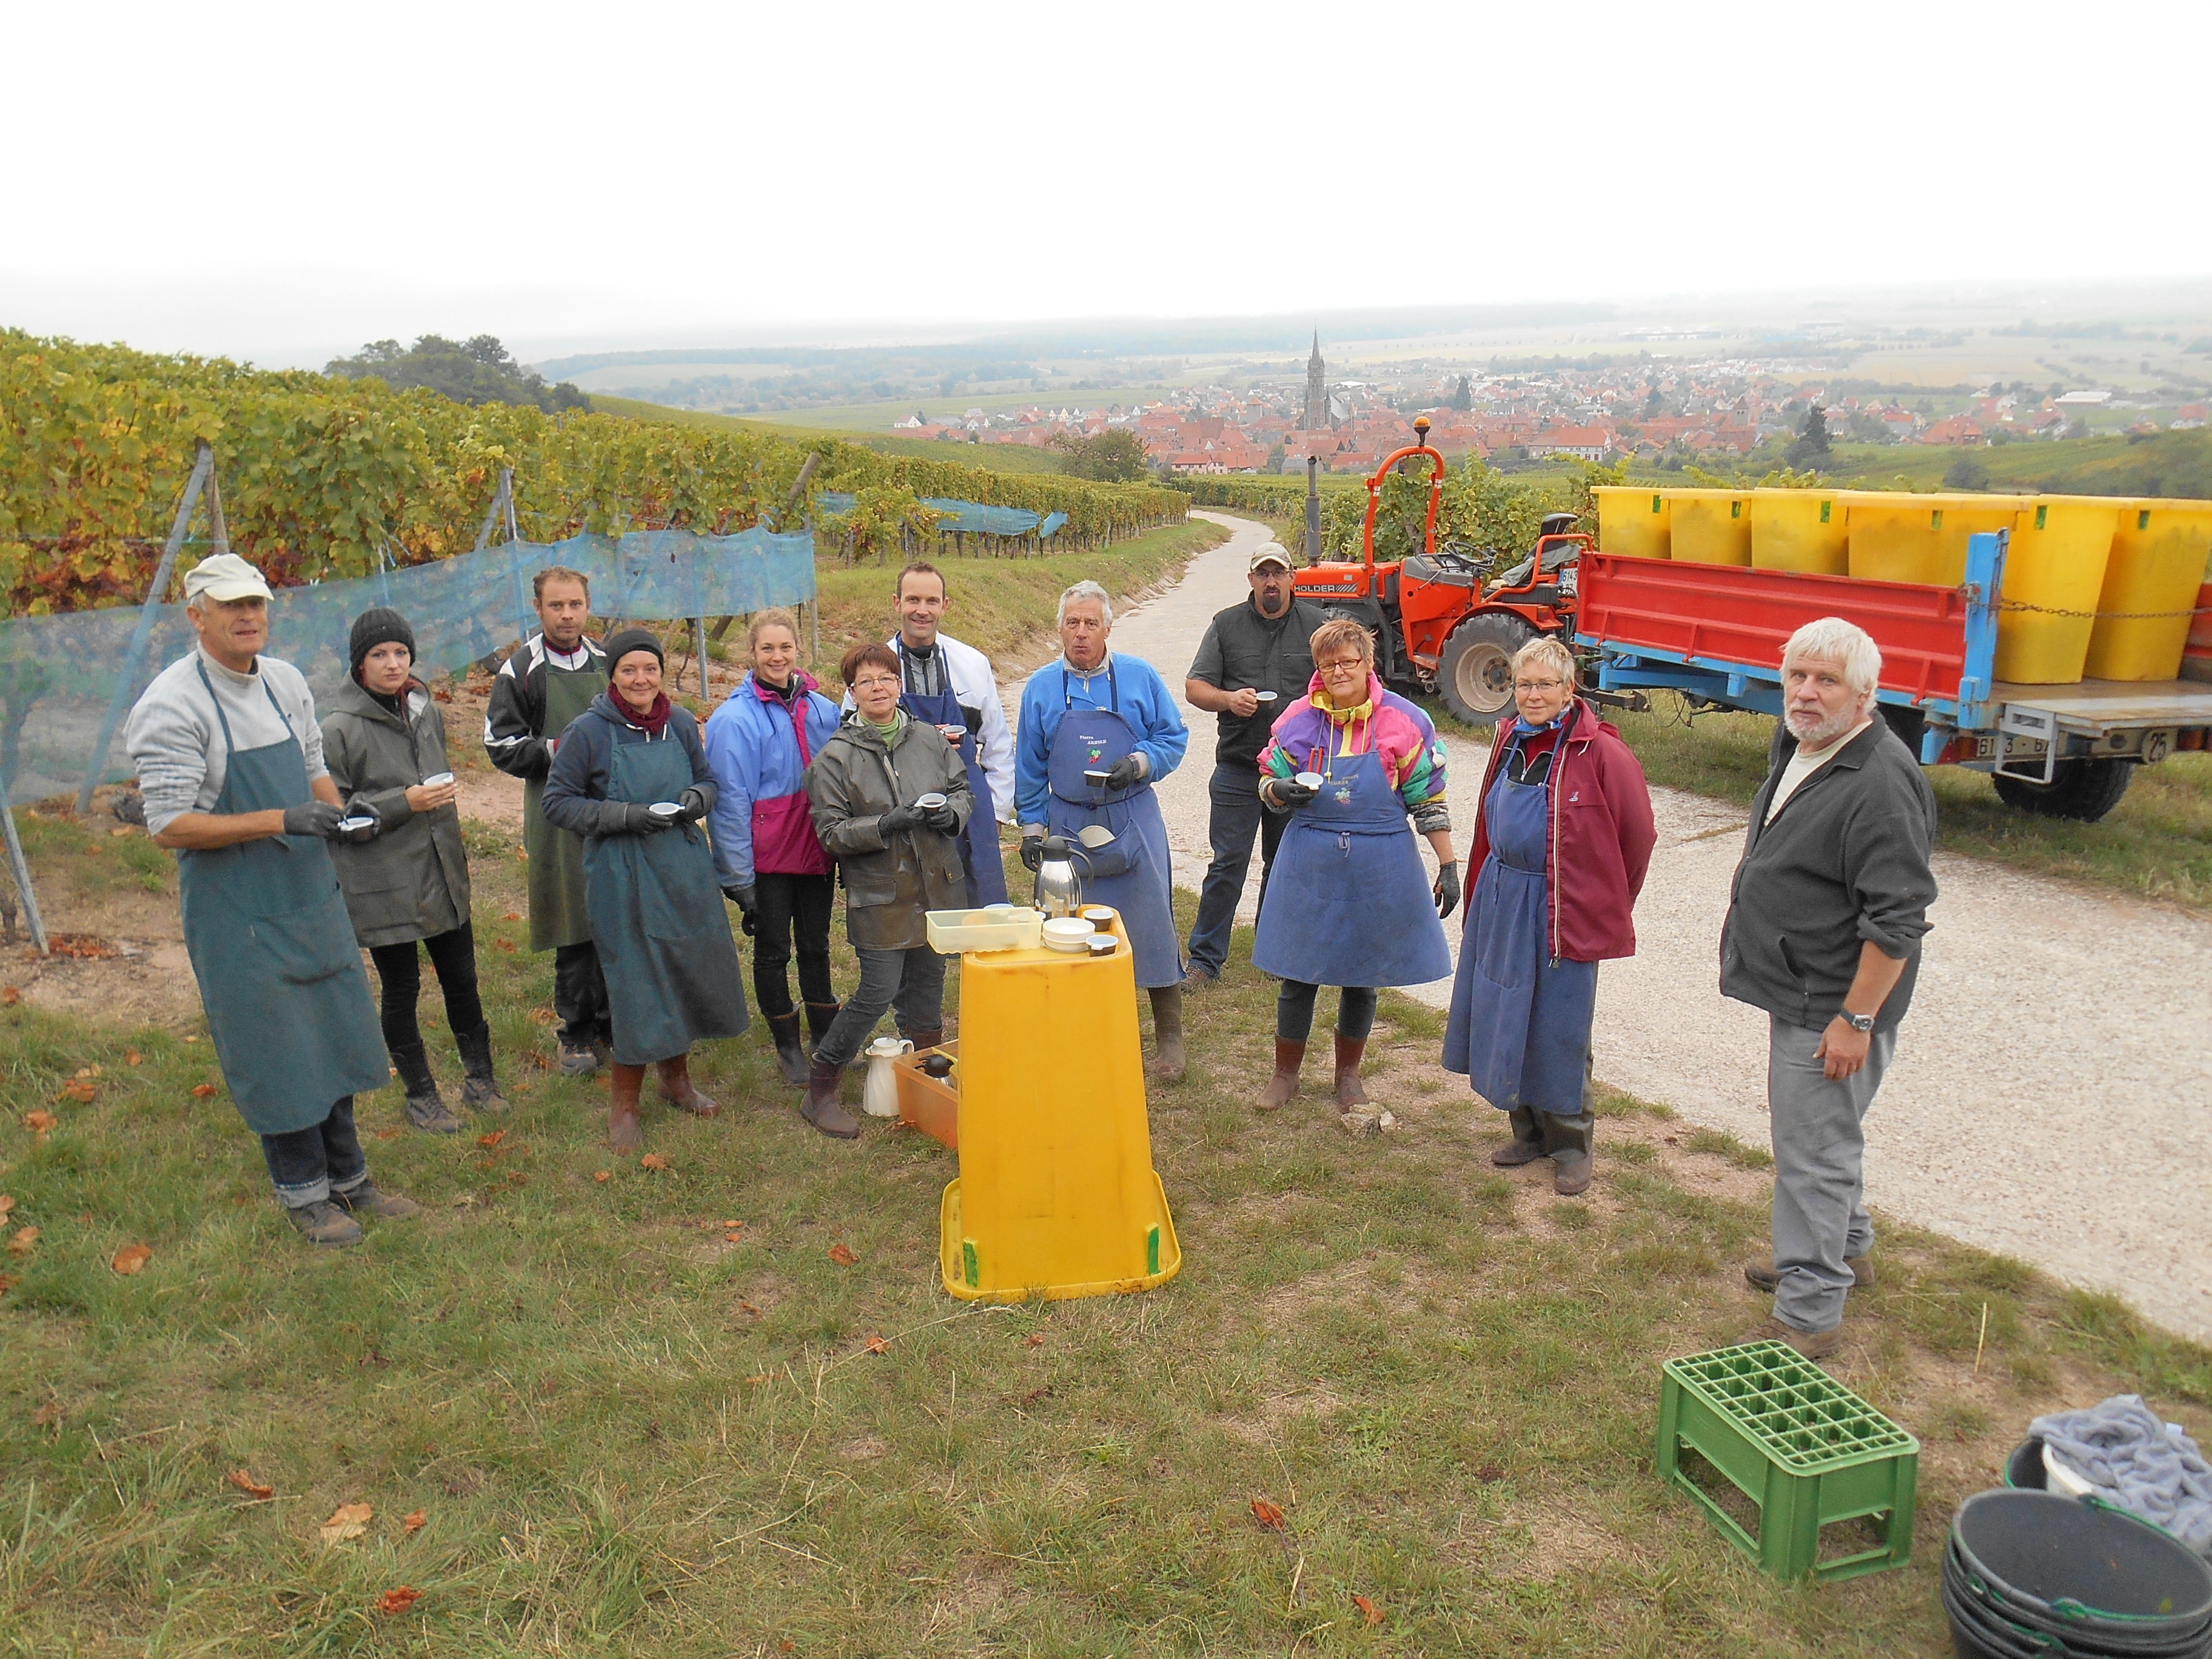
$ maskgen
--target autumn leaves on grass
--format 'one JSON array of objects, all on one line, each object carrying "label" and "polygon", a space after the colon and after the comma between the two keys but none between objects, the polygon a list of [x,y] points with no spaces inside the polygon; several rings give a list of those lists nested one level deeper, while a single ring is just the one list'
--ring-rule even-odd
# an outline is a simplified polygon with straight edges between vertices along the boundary
[{"label": "autumn leaves on grass", "polygon": [[[1264,1497],[1255,1497],[1250,1502],[1249,1510],[1259,1527],[1276,1538],[1286,1553],[1295,1558],[1290,1597],[1294,1605],[1304,1605],[1303,1589],[1305,1557],[1293,1540],[1290,1523],[1283,1508]],[[1373,1600],[1361,1594],[1352,1593],[1349,1598],[1365,1625],[1378,1626],[1384,1622],[1385,1613]]]},{"label": "autumn leaves on grass", "polygon": [[[374,1517],[374,1507],[365,1501],[340,1505],[319,1528],[319,1540],[325,1548],[359,1539],[367,1534]],[[259,1480],[250,1470],[239,1468],[224,1477],[227,1484],[246,1496],[250,1506],[276,1500],[275,1487]],[[422,1590],[404,1583],[380,1593],[373,1605],[379,1613],[387,1615],[404,1613],[422,1597]],[[419,1508],[400,1519],[401,1535],[410,1537],[427,1525],[427,1511]]]}]

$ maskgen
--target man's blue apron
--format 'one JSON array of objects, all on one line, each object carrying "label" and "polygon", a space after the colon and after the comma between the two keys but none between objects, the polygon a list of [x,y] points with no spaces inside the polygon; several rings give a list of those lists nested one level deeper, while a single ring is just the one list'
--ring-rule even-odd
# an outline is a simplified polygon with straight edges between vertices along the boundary
[{"label": "man's blue apron", "polygon": [[[957,746],[975,805],[960,842],[972,905],[979,907],[1008,901],[994,795],[980,763],[977,734],[967,728],[965,714],[952,688],[950,661],[940,644],[937,650],[945,690],[933,695],[902,689],[902,703],[911,718],[942,727],[960,727],[965,734]],[[893,645],[902,661],[902,686],[905,686],[905,650],[902,641]]]},{"label": "man's blue apron", "polygon": [[[683,824],[659,833],[587,837],[585,854],[586,889],[592,933],[605,978],[612,1020],[614,1059],[625,1065],[647,1064],[686,1054],[695,1041],[741,1036],[750,1024],[735,949],[708,848],[695,825]],[[611,746],[606,799],[643,804],[675,800],[694,782],[688,751],[682,743],[671,738]]]},{"label": "man's blue apron", "polygon": [[[284,1133],[321,1124],[340,1098],[382,1088],[391,1076],[375,1006],[326,842],[318,837],[281,835],[213,849],[185,849],[179,855],[183,930],[220,1065],[234,1101],[249,1128],[260,1134]],[[226,714],[202,664],[195,663],[221,722],[226,751],[225,784],[210,811],[221,815],[283,809],[313,799],[301,744],[264,680],[262,688],[289,733],[281,743],[237,751]]]},{"label": "man's blue apron", "polygon": [[1258,922],[1254,965],[1277,977],[1314,984],[1364,988],[1424,984],[1445,978],[1453,972],[1449,947],[1402,798],[1391,787],[1381,759],[1374,752],[1332,758],[1322,792],[1312,802],[1291,811]]},{"label": "man's blue apron", "polygon": [[1443,1068],[1468,1075],[1472,1089],[1500,1110],[1527,1108],[1566,1117],[1583,1112],[1597,964],[1551,958],[1547,851],[1549,827],[1549,783],[1514,783],[1510,753],[1500,763],[1484,807],[1491,844],[1467,914],[1443,1049]]},{"label": "man's blue apron", "polygon": [[[1172,906],[1170,854],[1164,817],[1150,780],[1126,790],[1109,791],[1085,778],[1085,770],[1107,770],[1137,749],[1134,735],[1118,711],[1118,684],[1110,661],[1107,672],[1111,708],[1100,709],[1072,704],[1073,676],[1063,673],[1064,714],[1048,756],[1048,831],[1082,848],[1088,867],[1083,877],[1085,899],[1118,910],[1131,939],[1136,982],[1146,988],[1181,984],[1183,969]],[[1097,848],[1081,847],[1080,831],[1095,823],[1111,832],[1113,840]]]}]

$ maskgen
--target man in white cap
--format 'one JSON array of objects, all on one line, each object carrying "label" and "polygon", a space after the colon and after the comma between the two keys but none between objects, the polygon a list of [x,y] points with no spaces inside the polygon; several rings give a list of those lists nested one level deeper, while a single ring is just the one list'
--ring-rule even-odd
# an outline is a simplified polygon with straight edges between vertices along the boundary
[{"label": "man in white cap", "polygon": [[374,835],[374,822],[351,830],[326,766],[311,690],[295,666],[260,654],[268,640],[270,588],[252,565],[227,552],[207,558],[185,576],[186,613],[198,637],[198,648],[160,673],[132,710],[125,735],[145,803],[147,825],[158,844],[178,852],[184,931],[218,1059],[238,1110],[259,1137],[279,1200],[295,1227],[316,1244],[348,1245],[362,1238],[356,1216],[410,1217],[418,1206],[371,1183],[354,1121],[354,1095],[382,1087],[389,1075],[376,1010],[326,843],[335,836]]},{"label": "man in white cap", "polygon": [[1204,636],[1185,681],[1185,700],[1194,708],[1218,715],[1216,766],[1209,784],[1211,858],[1189,940],[1185,989],[1201,989],[1217,981],[1224,966],[1237,907],[1243,895],[1256,832],[1262,858],[1261,898],[1290,815],[1263,811],[1257,790],[1259,754],[1267,744],[1273,721],[1307,693],[1315,671],[1310,640],[1328,617],[1319,606],[1295,597],[1291,556],[1270,540],[1255,548],[1247,560],[1250,598],[1218,613]]}]

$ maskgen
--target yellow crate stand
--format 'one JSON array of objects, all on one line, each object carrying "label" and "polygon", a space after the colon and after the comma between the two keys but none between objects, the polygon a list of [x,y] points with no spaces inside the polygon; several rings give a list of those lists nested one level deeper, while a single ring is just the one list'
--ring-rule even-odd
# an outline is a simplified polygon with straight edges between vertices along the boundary
[{"label": "yellow crate stand", "polygon": [[1079,957],[1041,948],[966,953],[962,958],[958,1122],[960,1176],[945,1188],[940,1209],[943,1285],[952,1297],[969,1301],[1013,1301],[1135,1292],[1164,1283],[1180,1269],[1180,1250],[1164,1188],[1152,1164],[1132,951],[1118,915],[1110,927],[1119,946],[1107,957]]}]

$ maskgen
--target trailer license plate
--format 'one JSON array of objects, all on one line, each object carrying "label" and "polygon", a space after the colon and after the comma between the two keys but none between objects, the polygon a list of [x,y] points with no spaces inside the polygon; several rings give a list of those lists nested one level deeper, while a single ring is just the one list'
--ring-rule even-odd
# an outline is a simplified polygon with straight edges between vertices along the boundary
[{"label": "trailer license plate", "polygon": [[1564,596],[1572,596],[1577,593],[1578,571],[1572,565],[1559,569],[1556,574],[1556,585],[1560,594]]}]

